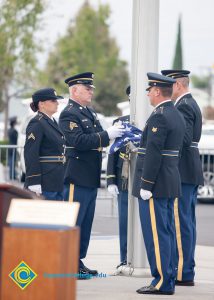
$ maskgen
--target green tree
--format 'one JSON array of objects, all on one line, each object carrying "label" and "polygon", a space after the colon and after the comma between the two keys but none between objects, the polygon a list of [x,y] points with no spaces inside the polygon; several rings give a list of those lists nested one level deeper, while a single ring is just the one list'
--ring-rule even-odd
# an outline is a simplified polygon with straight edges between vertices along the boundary
[{"label": "green tree", "polygon": [[125,97],[125,89],[128,82],[128,73],[126,67],[126,62],[119,58],[119,49],[114,38],[110,37],[108,21],[110,14],[110,9],[108,5],[100,5],[96,11],[86,0],[75,20],[69,24],[66,34],[57,41],[53,50],[49,55],[49,57],[44,72],[40,74],[40,80],[43,85],[53,85],[59,93],[67,92],[64,79],[77,73],[89,71],[95,73],[95,83],[96,87],[93,105],[98,111],[108,115],[116,112],[116,103]]},{"label": "green tree", "polygon": [[192,83],[194,87],[201,89],[207,89],[209,88],[210,80],[210,76],[202,76],[192,75],[191,78]]},{"label": "green tree", "polygon": [[182,69],[183,67],[182,49],[182,42],[181,35],[182,37],[181,30],[181,18],[180,16],[178,23],[178,29],[176,45],[174,58],[173,63],[173,69]]},{"label": "green tree", "polygon": [[34,72],[36,63],[36,59],[35,55],[37,47],[34,38],[40,15],[44,9],[43,0],[2,0],[0,4],[0,83],[0,111],[5,111],[5,129],[4,136],[6,137],[7,133],[8,113],[9,102],[12,97],[17,97],[25,91]]}]

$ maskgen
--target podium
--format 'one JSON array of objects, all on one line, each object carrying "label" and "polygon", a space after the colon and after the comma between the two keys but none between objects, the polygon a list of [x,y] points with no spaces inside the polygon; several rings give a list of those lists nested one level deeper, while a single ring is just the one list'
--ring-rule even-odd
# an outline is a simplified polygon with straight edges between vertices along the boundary
[{"label": "podium", "polygon": [[4,183],[5,184],[0,184],[0,258],[1,256],[2,228],[3,226],[7,226],[6,223],[6,219],[11,200],[11,199],[15,198],[30,199],[38,199],[39,197],[27,190],[8,184]]},{"label": "podium", "polygon": [[[48,300],[75,300],[76,288],[76,275],[78,271],[79,243],[79,227],[69,228],[48,229],[28,228],[4,227],[3,232],[2,265],[1,277],[2,281],[1,292],[1,300]],[[28,277],[34,278],[23,290],[19,285],[20,274],[16,270],[16,274],[12,271],[22,262],[28,266],[35,275],[31,274],[24,269],[27,283]],[[15,279],[18,279],[18,283],[15,283],[8,275],[12,273]]]}]

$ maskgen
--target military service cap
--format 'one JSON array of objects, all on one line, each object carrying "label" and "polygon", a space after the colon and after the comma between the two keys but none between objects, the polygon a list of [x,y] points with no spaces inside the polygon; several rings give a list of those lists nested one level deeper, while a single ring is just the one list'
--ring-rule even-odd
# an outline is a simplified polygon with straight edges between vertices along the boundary
[{"label": "military service cap", "polygon": [[62,96],[58,96],[56,92],[53,88],[46,88],[38,90],[32,95],[32,99],[33,101],[30,105],[31,108],[35,113],[38,109],[38,104],[41,100],[43,102],[49,100],[54,100],[63,99],[63,97]]},{"label": "military service cap", "polygon": [[131,92],[131,89],[130,84],[126,89],[126,95],[129,96]]},{"label": "military service cap", "polygon": [[148,81],[148,85],[150,86],[146,89],[147,91],[152,87],[172,87],[172,85],[177,81],[173,79],[156,73],[148,72],[150,73],[147,73]]},{"label": "military service cap", "polygon": [[175,70],[171,69],[173,70],[163,70],[161,71],[162,75],[173,78],[175,79],[184,77],[188,77],[190,73],[190,71],[186,70]]},{"label": "military service cap", "polygon": [[65,80],[65,83],[69,85],[67,86],[71,86],[76,84],[80,84],[89,85],[91,87],[95,88],[94,84],[93,86],[93,81],[94,73],[90,72],[84,72],[86,73],[81,73],[74,76],[70,77]]}]

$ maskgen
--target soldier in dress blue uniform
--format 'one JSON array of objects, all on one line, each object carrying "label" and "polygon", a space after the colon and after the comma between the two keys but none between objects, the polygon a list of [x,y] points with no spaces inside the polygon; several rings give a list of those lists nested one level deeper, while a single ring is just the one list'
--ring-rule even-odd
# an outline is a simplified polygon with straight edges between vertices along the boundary
[{"label": "soldier in dress blue uniform", "polygon": [[[128,212],[128,184],[129,162],[129,152],[130,154],[129,143],[128,145],[123,147],[114,153],[109,154],[108,158],[107,171],[107,184],[109,193],[118,198],[118,204],[119,226],[120,251],[120,264],[117,266],[117,270],[120,270],[120,267],[127,265],[127,234]],[[130,115],[126,115],[119,118],[113,121],[113,125],[118,122],[122,122],[122,124],[129,124],[130,120]],[[130,86],[127,86],[126,93],[130,100]]]},{"label": "soldier in dress blue uniform", "polygon": [[139,199],[139,204],[140,218],[146,249],[153,279],[150,286],[141,287],[137,292],[141,294],[164,294],[168,295],[174,293],[175,277],[175,269],[173,265],[175,258],[175,233],[173,213],[174,203],[174,198],[181,196],[181,185],[178,167],[179,155],[183,140],[185,128],[185,123],[180,113],[176,110],[172,101],[170,100],[172,92],[172,86],[175,80],[155,73],[147,73],[149,86],[147,89],[151,105],[155,108],[146,123],[143,133],[137,159],[134,178],[133,195]]},{"label": "soldier in dress blue uniform", "polygon": [[200,109],[197,103],[189,91],[189,77],[190,71],[186,70],[162,70],[162,74],[174,79],[177,81],[173,86],[172,100],[175,101],[175,106],[182,114],[186,122],[186,127],[181,156],[179,164],[179,169],[181,177],[182,187],[182,196],[175,200],[175,215],[176,227],[177,249],[178,247],[177,278],[176,285],[190,286],[194,286],[194,273],[195,262],[194,257],[196,242],[196,228],[195,207],[197,200],[197,193],[198,185],[203,185],[204,182],[202,168],[198,146],[198,142],[200,141],[202,126],[202,117]]},{"label": "soldier in dress blue uniform", "polygon": [[69,87],[70,98],[67,106],[62,112],[59,119],[59,124],[61,129],[64,133],[66,138],[66,159],[67,157],[65,176],[65,199],[71,201],[76,201],[80,202],[80,207],[77,224],[81,228],[80,249],[79,272],[80,276],[79,279],[90,278],[90,275],[96,275],[98,270],[92,270],[86,267],[82,261],[86,256],[89,243],[92,224],[94,215],[97,192],[97,188],[100,187],[101,168],[102,158],[102,148],[108,146],[111,139],[122,136],[124,130],[119,126],[113,126],[104,131],[100,124],[96,112],[91,108],[87,106],[91,104],[94,89],[93,80],[94,73],[86,72],[68,78],[64,81]]},{"label": "soldier in dress blue uniform", "polygon": [[38,111],[37,115],[29,121],[26,131],[26,140],[24,148],[24,152],[26,171],[26,176],[25,187],[39,195],[41,194],[48,200],[63,200],[63,188],[64,168],[65,156],[64,158],[65,146],[65,141],[64,136],[57,123],[52,116],[57,110],[58,104],[58,99],[62,99],[64,97],[58,96],[53,88],[45,88],[37,91],[32,95],[33,102],[30,104],[31,108],[34,112]]}]

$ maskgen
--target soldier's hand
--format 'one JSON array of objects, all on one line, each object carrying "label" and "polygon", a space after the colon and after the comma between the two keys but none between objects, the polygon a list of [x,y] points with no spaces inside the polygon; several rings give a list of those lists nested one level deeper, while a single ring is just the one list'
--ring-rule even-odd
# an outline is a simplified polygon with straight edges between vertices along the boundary
[{"label": "soldier's hand", "polygon": [[118,137],[122,137],[125,131],[124,126],[121,125],[117,126],[119,125],[114,125],[110,127],[106,130],[108,134],[109,138],[110,139],[114,139]]},{"label": "soldier's hand", "polygon": [[149,200],[152,196],[152,195],[151,191],[146,190],[142,189],[140,189],[140,195],[143,200]]},{"label": "soldier's hand", "polygon": [[117,185],[113,184],[112,184],[108,186],[108,191],[112,196],[116,197],[119,193]]},{"label": "soldier's hand", "polygon": [[27,187],[29,188],[28,189],[33,192],[37,194],[39,197],[42,193],[41,185],[32,185]]}]

